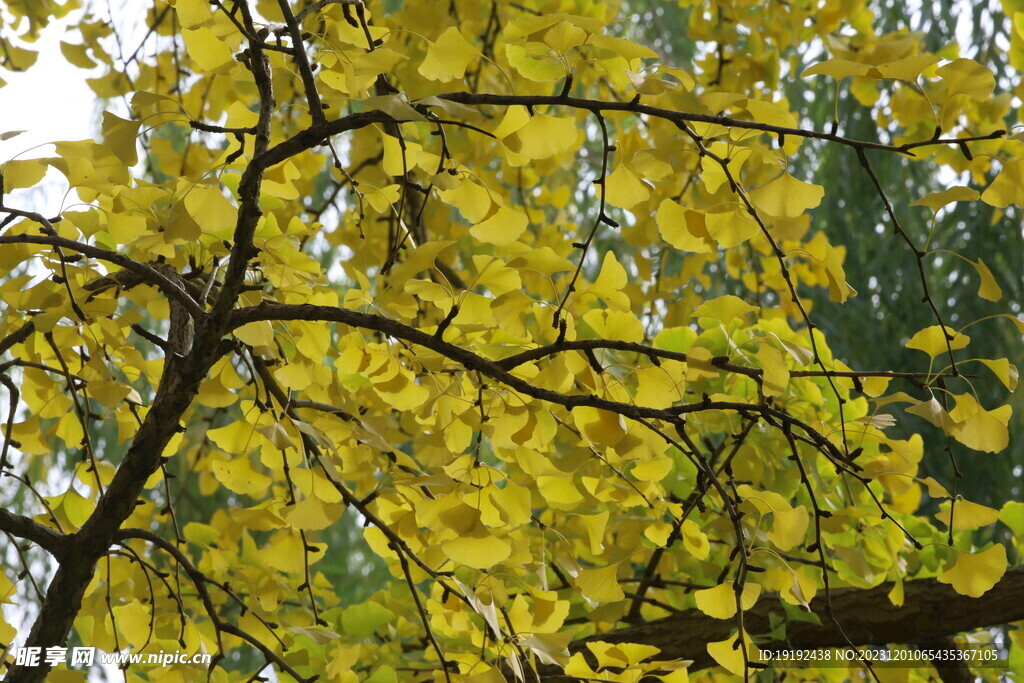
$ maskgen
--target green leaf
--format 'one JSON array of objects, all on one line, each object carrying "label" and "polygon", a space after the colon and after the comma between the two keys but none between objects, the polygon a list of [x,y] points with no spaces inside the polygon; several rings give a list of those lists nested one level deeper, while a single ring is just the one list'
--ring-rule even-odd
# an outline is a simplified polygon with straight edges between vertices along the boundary
[{"label": "green leaf", "polygon": [[371,636],[381,627],[392,622],[397,617],[392,611],[373,601],[369,601],[344,609],[341,616],[341,626],[345,633],[362,638]]}]

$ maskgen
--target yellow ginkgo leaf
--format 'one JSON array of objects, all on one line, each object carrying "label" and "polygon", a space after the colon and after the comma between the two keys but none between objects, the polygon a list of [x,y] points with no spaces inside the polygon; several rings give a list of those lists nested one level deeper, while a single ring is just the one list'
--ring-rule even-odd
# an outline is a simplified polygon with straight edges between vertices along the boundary
[{"label": "yellow ginkgo leaf", "polygon": [[204,26],[196,29],[183,29],[181,34],[188,52],[199,68],[204,71],[214,71],[234,61],[230,47],[216,35],[213,29]]},{"label": "yellow ginkgo leaf", "polygon": [[560,21],[545,32],[543,38],[543,42],[559,52],[566,53],[570,48],[578,46],[585,42],[588,34],[581,28],[568,21]]},{"label": "yellow ginkgo leaf", "polygon": [[795,128],[798,127],[798,122],[791,112],[779,104],[748,98],[745,102],[744,106],[753,117],[755,121],[772,125]]},{"label": "yellow ginkgo leaf", "polygon": [[965,500],[959,498],[954,507],[949,500],[940,505],[940,512],[936,514],[935,518],[947,526],[950,527],[950,514],[952,510],[952,528],[958,531],[969,529],[974,529],[992,524],[999,518],[999,510]]},{"label": "yellow ginkgo leaf", "polygon": [[365,193],[365,198],[372,208],[379,213],[384,213],[391,210],[391,206],[397,203],[400,197],[399,186],[396,184],[392,184],[385,187],[371,190]]},{"label": "yellow ginkgo leaf", "polygon": [[[530,649],[542,663],[565,666],[569,660],[568,644],[574,639],[571,630],[560,633],[534,633],[520,641],[521,645]],[[506,678],[493,678],[494,683],[506,683]]]},{"label": "yellow ginkgo leaf", "polygon": [[683,547],[698,560],[702,560],[706,559],[710,551],[710,543],[707,536],[693,520],[685,520],[682,527]]},{"label": "yellow ginkgo leaf", "polygon": [[1007,447],[1009,440],[1008,422],[1012,414],[1012,406],[1004,405],[989,411],[980,406],[972,394],[955,395],[956,406],[948,414],[955,424],[948,431],[957,441],[975,450],[994,453],[1001,451]]},{"label": "yellow ginkgo leaf", "polygon": [[610,204],[625,209],[631,209],[638,204],[650,198],[650,189],[631,171],[624,165],[620,163],[611,174],[604,179],[603,184],[605,191],[605,199]]},{"label": "yellow ginkgo leaf", "polygon": [[955,331],[948,327],[942,328],[936,325],[919,331],[905,344],[906,348],[921,350],[933,358],[947,351],[947,335],[949,336],[948,345],[953,350],[958,350],[966,347],[970,341],[970,337]]},{"label": "yellow ginkgo leaf", "polygon": [[745,667],[744,654],[740,648],[735,646],[738,636],[732,635],[721,641],[709,642],[706,647],[707,651],[718,664],[734,675],[743,678],[745,675]]},{"label": "yellow ginkgo leaf", "polygon": [[805,506],[799,505],[791,509],[777,510],[773,512],[774,519],[771,530],[767,533],[768,539],[774,543],[779,550],[786,551],[791,550],[803,541],[809,524],[809,515]]},{"label": "yellow ginkgo leaf", "polygon": [[999,174],[986,190],[982,193],[981,198],[985,203],[998,208],[1004,208],[1011,204],[1020,207],[1024,206],[1024,162],[1018,161],[1005,161]]},{"label": "yellow ginkgo leaf", "polygon": [[794,218],[801,215],[805,210],[818,207],[824,194],[824,188],[820,186],[798,180],[788,173],[784,173],[776,179],[750,192],[750,199],[757,208],[769,215],[788,218]]},{"label": "yellow ginkgo leaf", "polygon": [[916,81],[924,69],[938,62],[940,58],[935,55],[927,53],[923,53],[904,57],[900,59],[875,66],[866,75],[879,78],[888,78],[909,81]]},{"label": "yellow ginkgo leaf", "polygon": [[318,498],[307,498],[295,504],[286,506],[280,511],[281,516],[290,524],[297,528],[309,530],[319,530],[324,529],[339,520],[346,506],[336,503],[326,503]]},{"label": "yellow ginkgo leaf", "polygon": [[625,596],[616,579],[616,575],[619,564],[615,563],[602,568],[582,570],[575,579],[576,584],[583,596],[588,599],[599,603],[621,601]]},{"label": "yellow ginkgo leaf", "polygon": [[643,326],[639,319],[629,311],[616,311],[605,309],[596,309],[588,311],[582,319],[593,329],[598,338],[613,339],[621,341],[640,343],[643,339]]},{"label": "yellow ginkgo leaf", "polygon": [[762,391],[765,396],[780,396],[785,390],[790,378],[790,374],[781,351],[768,344],[761,343],[756,357],[762,368]]},{"label": "yellow ginkgo leaf", "polygon": [[965,58],[958,58],[936,70],[937,75],[941,77],[947,86],[947,96],[951,98],[957,95],[963,94],[980,101],[990,96],[995,87],[995,79],[991,71],[986,67],[973,60]]},{"label": "yellow ginkgo leaf", "polygon": [[227,460],[214,460],[211,465],[211,470],[215,478],[228,489],[236,493],[254,496],[262,494],[271,485],[271,478],[265,474],[256,471],[247,457],[240,456]]},{"label": "yellow ginkgo leaf", "polygon": [[521,75],[530,80],[538,82],[549,82],[565,77],[567,70],[563,58],[550,48],[542,43],[507,43],[505,47],[505,54],[509,64]]},{"label": "yellow ginkgo leaf", "polygon": [[863,379],[862,384],[864,394],[872,398],[876,398],[882,395],[887,389],[891,378],[878,376],[876,377],[867,377]]},{"label": "yellow ginkgo leaf", "polygon": [[209,23],[213,20],[213,13],[210,7],[210,3],[205,0],[177,0],[174,6],[175,11],[179,22],[183,28],[192,28]]},{"label": "yellow ginkgo leaf", "polygon": [[834,78],[837,82],[851,76],[863,76],[868,74],[871,69],[870,65],[864,64],[841,58],[833,58],[813,65],[804,71],[801,75],[803,77],[814,75],[826,75]]},{"label": "yellow ginkgo leaf", "polygon": [[586,643],[587,647],[593,654],[600,669],[611,667],[628,667],[634,665],[659,653],[660,649],[654,646],[637,643],[610,643],[599,641]]},{"label": "yellow ginkgo leaf", "polygon": [[744,314],[757,311],[756,307],[733,295],[725,295],[704,302],[693,312],[692,317],[701,318],[712,318],[724,322],[728,322]]},{"label": "yellow ginkgo leaf", "polygon": [[268,439],[275,448],[284,449],[297,446],[281,423],[275,422],[270,424],[257,427],[255,431],[261,434]]},{"label": "yellow ginkgo leaf", "polygon": [[[739,178],[742,166],[752,153],[750,148],[744,147],[732,149],[723,142],[717,141],[710,145],[709,151],[721,157],[728,157],[730,161],[725,165],[733,179]],[[728,181],[728,177],[722,165],[715,160],[708,154],[701,162],[701,179],[708,192],[715,193]]]},{"label": "yellow ginkgo leaf", "polygon": [[536,480],[537,488],[549,505],[557,509],[567,510],[572,509],[584,498],[574,484],[572,479],[564,476],[541,475]]},{"label": "yellow ginkgo leaf", "polygon": [[971,262],[978,273],[980,279],[978,293],[981,298],[991,301],[999,301],[1002,297],[1002,291],[987,265],[986,265],[980,257],[977,262]]},{"label": "yellow ginkgo leaf", "polygon": [[810,602],[814,597],[818,589],[817,579],[810,575],[809,568],[805,567],[798,571],[790,569],[784,581],[784,588],[780,589],[780,596],[789,604],[802,606],[809,611],[810,607]]},{"label": "yellow ginkgo leaf", "polygon": [[977,359],[983,364],[991,370],[1007,388],[1010,392],[1015,391],[1017,386],[1019,377],[1018,368],[1012,364],[1005,358],[999,359]]},{"label": "yellow ginkgo leaf", "polygon": [[950,495],[946,488],[941,485],[933,477],[927,477],[919,479],[919,480],[928,490],[930,496],[934,498],[950,497]]},{"label": "yellow ginkgo leaf", "polygon": [[707,253],[715,249],[715,244],[707,230],[703,212],[685,209],[673,200],[666,198],[660,204],[656,214],[656,221],[660,234],[665,241],[678,249],[698,253]]},{"label": "yellow ginkgo leaf", "polygon": [[150,637],[150,628],[152,621],[152,617],[150,613],[150,608],[136,600],[133,600],[127,604],[112,607],[113,617],[117,627],[118,633],[122,634],[132,646],[141,648],[147,643]]},{"label": "yellow ginkgo leaf", "polygon": [[[709,616],[719,619],[728,619],[733,617],[737,611],[736,589],[735,584],[730,582],[721,584],[713,588],[695,591],[694,595],[697,608]],[[744,584],[740,601],[743,610],[748,610],[752,608],[760,594],[761,590],[761,585],[748,582]]]},{"label": "yellow ginkgo leaf", "polygon": [[665,547],[672,532],[672,525],[660,520],[658,520],[644,527],[644,536],[658,547]]},{"label": "yellow ginkgo leaf", "polygon": [[736,491],[744,502],[749,503],[761,514],[764,515],[775,512],[790,510],[791,508],[785,497],[774,491],[768,490],[758,490],[748,484],[740,484],[736,489]]},{"label": "yellow ginkgo leaf", "polygon": [[933,396],[930,400],[917,402],[916,400],[912,399],[916,404],[906,409],[907,412],[926,420],[932,424],[945,430],[948,432],[955,427],[955,423],[948,413],[939,401]]},{"label": "yellow ginkgo leaf", "polygon": [[743,243],[760,233],[760,226],[743,208],[735,210],[716,213],[708,213],[704,215],[706,228],[708,235],[724,248],[731,248]]},{"label": "yellow ginkgo leaf", "polygon": [[999,520],[1004,524],[1017,536],[1024,536],[1024,503],[1016,501],[1007,501],[1003,506],[1000,512]]},{"label": "yellow ginkgo leaf", "polygon": [[488,218],[470,229],[470,234],[479,241],[501,246],[506,246],[517,240],[520,235],[524,232],[528,224],[528,218],[526,214],[516,209],[503,206]]},{"label": "yellow ginkgo leaf", "polygon": [[141,123],[137,121],[126,120],[108,112],[104,112],[102,126],[103,140],[105,145],[111,149],[118,158],[128,166],[133,166],[138,160],[137,147],[137,138]]},{"label": "yellow ginkgo leaf", "polygon": [[887,595],[892,605],[896,607],[900,607],[904,604],[905,598],[905,590],[903,576],[897,576],[892,589],[891,589]]},{"label": "yellow ginkgo leaf", "polygon": [[570,150],[576,143],[579,132],[574,119],[570,117],[557,117],[536,113],[527,122],[505,138],[505,145],[512,151],[531,159],[545,159]]},{"label": "yellow ginkgo leaf", "polygon": [[3,175],[4,185],[4,191],[9,192],[14,189],[34,187],[46,173],[48,167],[46,162],[41,159],[28,159],[26,160],[12,160],[3,165],[0,171]]},{"label": "yellow ginkgo leaf", "polygon": [[661,481],[671,470],[673,463],[672,458],[658,458],[660,459],[637,462],[630,471],[635,478],[641,481]]},{"label": "yellow ginkgo leaf", "polygon": [[456,188],[449,190],[443,190],[439,192],[442,201],[457,208],[464,218],[471,223],[478,223],[484,219],[492,207],[493,202],[487,189],[472,180],[464,179]]},{"label": "yellow ginkgo leaf", "polygon": [[[575,421],[583,436],[597,444],[613,446],[619,442],[626,434],[627,426],[622,416],[612,412],[596,408],[582,406],[574,409],[573,414]],[[604,311],[592,311],[592,313],[600,313]]]},{"label": "yellow ginkgo leaf", "polygon": [[650,74],[645,76],[636,72],[625,70],[626,75],[630,81],[637,93],[643,95],[656,95],[661,94],[676,87],[678,83]]},{"label": "yellow ginkgo leaf", "polygon": [[988,549],[977,553],[956,552],[955,564],[938,575],[938,581],[951,585],[956,592],[974,598],[978,598],[989,590],[1002,578],[1007,566],[1007,559],[1005,547],[997,543]]},{"label": "yellow ginkgo leaf", "polygon": [[447,557],[459,564],[479,569],[487,569],[507,559],[511,553],[511,545],[506,539],[497,537],[478,521],[475,526],[469,532],[461,534],[454,539],[444,542],[441,547]]},{"label": "yellow ginkgo leaf", "polygon": [[910,203],[911,206],[926,206],[936,213],[945,206],[951,203],[961,201],[972,201],[977,199],[981,196],[976,190],[963,186],[958,185],[940,192],[931,193],[922,198]]},{"label": "yellow ginkgo leaf", "polygon": [[428,47],[426,54],[418,70],[421,75],[430,80],[441,81],[449,81],[464,77],[466,69],[473,60],[480,56],[480,52],[471,44],[467,41],[458,28],[451,26],[444,31],[435,42]]}]

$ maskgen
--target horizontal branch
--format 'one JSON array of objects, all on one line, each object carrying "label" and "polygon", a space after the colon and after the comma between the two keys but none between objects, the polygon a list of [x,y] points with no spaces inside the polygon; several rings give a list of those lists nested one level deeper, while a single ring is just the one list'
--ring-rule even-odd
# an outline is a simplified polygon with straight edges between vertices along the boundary
[{"label": "horizontal branch", "polygon": [[525,395],[571,409],[575,407],[593,407],[613,412],[632,419],[648,418],[678,423],[681,415],[709,410],[732,410],[759,414],[772,421],[796,427],[813,438],[815,445],[836,462],[842,462],[857,468],[833,443],[810,426],[787,413],[763,403],[722,402],[705,399],[699,402],[679,405],[664,409],[636,405],[607,399],[591,394],[565,394],[536,386],[508,372],[496,361],[485,358],[473,352],[444,341],[434,335],[381,316],[335,307],[306,304],[283,304],[264,301],[260,305],[234,310],[229,321],[229,331],[250,322],[280,320],[296,320],[344,323],[353,327],[376,331],[432,350],[472,371],[477,371]]},{"label": "horizontal branch", "polygon": [[[168,296],[179,302],[195,318],[203,317],[204,312],[197,302],[179,285],[148,264],[138,262],[122,254],[58,236],[42,235],[15,234],[0,236],[0,244],[34,244],[64,248],[80,253],[86,256],[117,265],[136,274],[144,281],[158,288]],[[2,211],[14,211],[6,208]]]},{"label": "horizontal branch", "polygon": [[526,106],[558,105],[595,112],[616,111],[646,115],[678,123],[693,122],[713,124],[729,127],[756,130],[783,136],[794,136],[828,141],[858,149],[875,149],[913,156],[912,149],[935,145],[960,145],[969,142],[996,139],[1006,136],[1006,130],[998,130],[985,135],[956,138],[936,138],[895,145],[852,139],[826,132],[767,124],[754,121],[746,121],[730,117],[677,111],[641,104],[635,101],[606,101],[558,95],[552,96],[499,95],[480,93],[456,92],[436,96],[442,99],[465,105],[487,104],[501,106],[521,105]]},{"label": "horizontal branch", "polygon": [[[787,623],[786,642],[793,647],[814,649],[819,648],[888,644],[935,643],[950,635],[1024,620],[1024,565],[1009,569],[998,584],[980,598],[973,598],[959,594],[950,586],[933,579],[919,579],[904,582],[904,605],[894,607],[888,596],[894,584],[888,583],[867,590],[852,588],[832,590],[831,602],[836,622],[826,615],[826,596],[820,592],[810,603],[811,611],[820,618],[821,625],[803,621]],[[715,665],[706,648],[707,643],[726,639],[735,628],[735,621],[715,619],[696,610],[691,610],[682,614],[601,634],[573,643],[570,649],[583,650],[587,641],[626,642],[652,645],[662,650],[656,658],[693,660],[691,671]],[[754,608],[744,613],[744,625],[750,635],[765,634],[773,630],[772,619],[785,618],[785,612],[780,602],[765,595]],[[554,675],[544,681],[561,682],[575,679]]]},{"label": "horizontal branch", "polygon": [[59,561],[63,560],[68,549],[68,537],[64,534],[38,523],[31,518],[16,514],[4,509],[0,508],[0,531],[5,531],[14,536],[33,542],[51,554]]},{"label": "horizontal branch", "polygon": [[[763,375],[763,369],[738,365],[729,362],[727,356],[715,357],[708,361],[689,359],[686,353],[670,351],[633,342],[599,339],[556,342],[548,345],[531,349],[497,361],[496,365],[506,370],[510,370],[522,364],[566,351],[606,349],[629,351],[650,357],[655,357],[687,363],[698,363],[711,369],[716,369],[749,376],[756,379]],[[908,372],[880,371],[791,370],[789,374],[793,377],[836,377],[857,378],[880,377],[893,379],[926,380],[942,377],[953,377],[953,375]]]}]

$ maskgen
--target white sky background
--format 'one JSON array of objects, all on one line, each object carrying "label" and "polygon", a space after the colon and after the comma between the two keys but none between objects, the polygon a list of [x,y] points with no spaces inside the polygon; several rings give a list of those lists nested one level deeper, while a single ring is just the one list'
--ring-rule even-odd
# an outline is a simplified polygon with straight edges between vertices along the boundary
[{"label": "white sky background", "polygon": [[40,51],[38,60],[32,68],[24,72],[3,72],[2,77],[8,82],[0,91],[0,133],[22,130],[27,132],[0,143],[0,164],[23,152],[23,158],[48,156],[54,152],[52,147],[44,146],[28,151],[32,147],[53,141],[86,139],[94,136],[97,103],[95,97],[85,82],[83,72],[65,62],[59,46],[60,40],[65,37],[66,27],[74,21],[66,18],[44,30],[39,40],[29,47]]},{"label": "white sky background", "polygon": [[[13,158],[40,158],[54,155],[53,142],[93,139],[98,136],[100,115],[104,108],[124,116],[127,108],[119,101],[99,102],[85,79],[102,75],[102,66],[88,72],[68,64],[61,53],[60,41],[81,44],[82,38],[73,27],[83,11],[77,10],[65,17],[48,25],[35,43],[21,43],[25,47],[40,52],[36,63],[24,72],[3,71],[0,75],[7,83],[0,90],[0,132],[26,131],[15,137],[0,142],[0,165]],[[77,196],[65,198],[66,182],[60,172],[50,169],[42,187],[14,192],[8,200],[9,205],[28,210],[36,210],[48,216],[58,213],[62,204],[78,201]],[[143,5],[136,0],[115,0],[108,2],[92,2],[103,18],[112,17],[126,49],[134,50],[143,34]],[[116,50],[111,56],[117,59]]]},{"label": "white sky background", "polygon": [[40,52],[37,62],[31,69],[24,72],[5,72],[1,75],[8,82],[0,91],[4,104],[0,108],[0,132],[19,130],[28,131],[16,138],[0,142],[0,157],[7,158],[30,146],[55,139],[84,139],[92,134],[91,122],[94,117],[95,98],[78,69],[67,64],[60,51],[59,42],[64,36],[69,20],[64,19],[45,30],[38,42],[30,46]]}]

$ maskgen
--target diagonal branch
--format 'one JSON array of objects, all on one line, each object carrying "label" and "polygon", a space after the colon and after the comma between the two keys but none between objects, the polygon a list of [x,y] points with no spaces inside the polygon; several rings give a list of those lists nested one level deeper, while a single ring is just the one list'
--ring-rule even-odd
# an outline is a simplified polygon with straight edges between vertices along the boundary
[{"label": "diagonal branch", "polygon": [[213,623],[219,641],[222,632],[232,635],[248,643],[260,651],[267,659],[301,683],[310,683],[318,677],[307,678],[302,676],[280,656],[259,639],[242,629],[220,619],[206,585],[208,583],[218,584],[210,579],[193,564],[186,554],[181,551],[175,544],[148,530],[136,528],[122,529],[116,534],[116,540],[123,543],[132,539],[143,540],[161,549],[173,557],[175,561],[185,572],[195,587],[206,612]]},{"label": "diagonal branch", "polygon": [[915,257],[923,292],[922,300],[928,304],[942,332],[951,366],[951,372],[954,377],[959,376],[959,372],[951,343],[955,336],[948,333],[942,316],[930,292],[926,274],[924,260],[927,254],[916,246],[897,218],[895,211],[885,192],[866,155],[864,149],[860,148],[857,152],[859,162],[868,175],[885,208],[886,213],[893,225],[894,231],[901,237],[911,250]]},{"label": "diagonal branch", "polygon": [[29,321],[16,330],[0,340],[0,355],[19,343],[24,342],[35,330],[35,324]]},{"label": "diagonal branch", "polygon": [[[230,257],[225,273],[223,285],[212,307],[211,316],[216,325],[222,325],[244,288],[245,275],[250,261],[258,252],[253,242],[256,227],[261,216],[260,194],[264,170],[270,166],[259,161],[269,147],[272,117],[276,106],[270,63],[259,40],[250,39],[247,54],[247,65],[253,76],[260,99],[260,108],[256,126],[253,156],[242,175],[238,188],[239,210],[231,246]],[[247,1],[241,1],[236,4],[241,12],[248,34],[258,36]]]},{"label": "diagonal branch", "polygon": [[290,36],[292,41],[292,57],[300,75],[313,122],[317,124],[327,123],[308,57],[305,50],[299,22],[293,13],[288,0],[278,0],[278,5],[281,11]]}]

